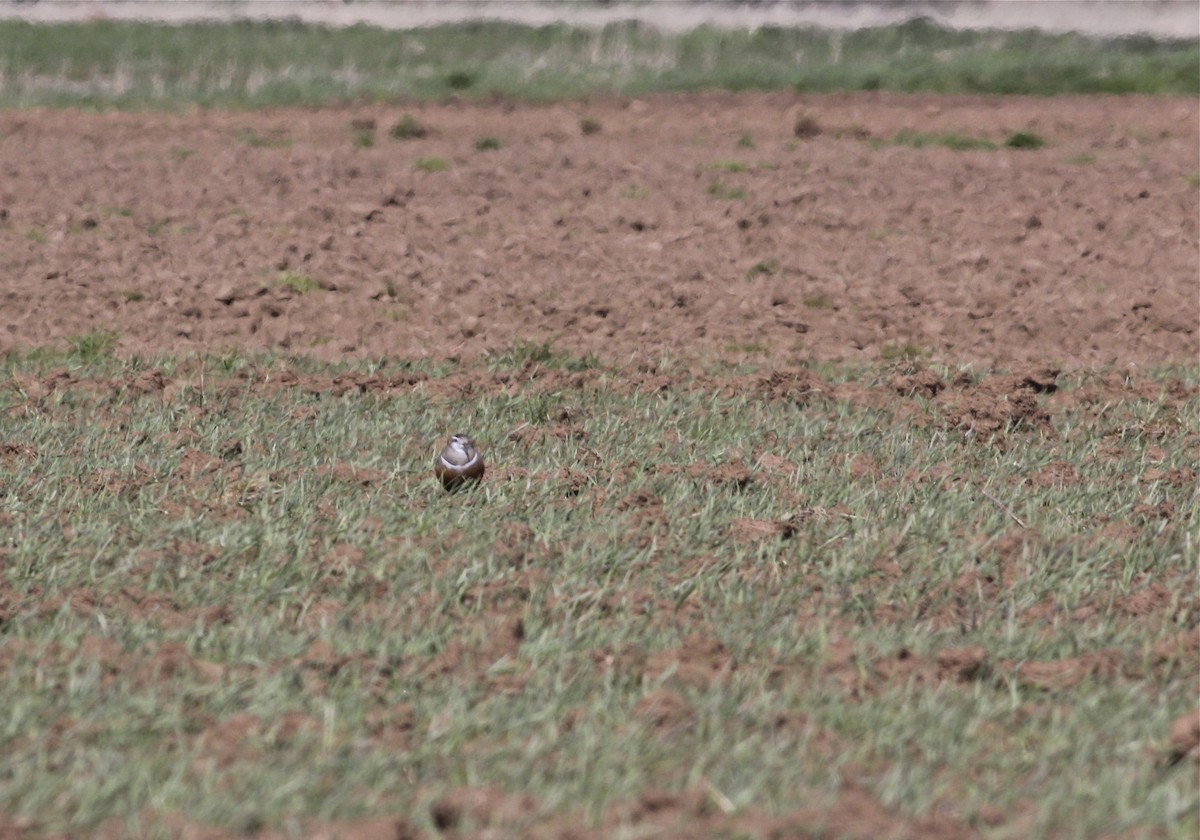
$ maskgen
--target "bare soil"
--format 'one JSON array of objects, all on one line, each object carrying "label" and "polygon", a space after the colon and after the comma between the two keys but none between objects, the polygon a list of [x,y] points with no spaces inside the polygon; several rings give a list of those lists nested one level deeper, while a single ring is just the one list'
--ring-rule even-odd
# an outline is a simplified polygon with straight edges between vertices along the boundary
[{"label": "bare soil", "polygon": [[[1197,101],[1147,98],[984,98],[880,95],[701,94],[534,106],[499,102],[244,113],[151,113],[7,112],[0,115],[0,352],[56,345],[98,331],[115,331],[122,355],[272,349],[330,359],[377,357],[478,357],[530,340],[613,361],[637,357],[735,358],[774,364],[815,359],[871,362],[900,353],[989,368],[1036,360],[1069,368],[1193,362],[1200,349],[1197,157],[1200,121]],[[1002,144],[1014,131],[1034,132],[1047,142],[1041,149],[953,150],[937,144],[916,148],[890,142],[900,131],[961,134]],[[388,133],[404,112],[428,129],[426,136],[401,142]],[[417,162],[444,159],[447,171],[423,171]],[[499,150],[475,150],[484,136],[501,140]],[[793,131],[801,116],[811,117],[803,138]],[[599,132],[581,131],[584,116],[598,123]]]}]

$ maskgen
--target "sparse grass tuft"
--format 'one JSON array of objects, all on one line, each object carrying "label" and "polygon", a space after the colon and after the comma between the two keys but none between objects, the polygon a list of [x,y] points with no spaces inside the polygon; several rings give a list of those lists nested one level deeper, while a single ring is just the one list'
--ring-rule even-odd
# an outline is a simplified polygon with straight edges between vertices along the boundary
[{"label": "sparse grass tuft", "polygon": [[707,190],[709,195],[722,200],[741,200],[746,198],[746,192],[740,188],[728,186],[718,179],[713,181],[709,186]]},{"label": "sparse grass tuft", "polygon": [[477,151],[487,151],[498,150],[502,147],[502,142],[499,138],[493,137],[480,137],[475,140],[474,147]]},{"label": "sparse grass tuft", "polygon": [[309,275],[288,271],[280,274],[277,279],[278,284],[290,290],[298,295],[303,295],[318,290],[321,286]]},{"label": "sparse grass tuft", "polygon": [[754,354],[764,352],[769,349],[767,345],[756,342],[730,342],[725,345],[726,352],[740,354]]},{"label": "sparse grass tuft", "polygon": [[237,133],[235,137],[238,141],[255,148],[290,148],[293,142],[286,132],[277,129],[263,134],[247,129]]},{"label": "sparse grass tuft", "polygon": [[820,135],[822,130],[818,122],[814,116],[805,114],[798,117],[793,126],[793,134],[796,138],[804,140],[811,139]]},{"label": "sparse grass tuft", "polygon": [[458,70],[450,73],[446,76],[446,83],[449,88],[456,91],[463,91],[469,89],[475,84],[477,77],[475,73],[467,71]]},{"label": "sparse grass tuft", "polygon": [[418,159],[414,164],[415,168],[427,173],[434,173],[448,171],[450,168],[450,163],[442,157],[434,156]]},{"label": "sparse grass tuft", "polygon": [[115,349],[119,339],[119,335],[116,331],[106,330],[100,330],[68,338],[69,354],[74,360],[84,364],[93,364],[111,355]]},{"label": "sparse grass tuft", "polygon": [[880,351],[880,358],[885,361],[910,361],[920,359],[928,355],[930,351],[910,342],[899,345],[884,345]]},{"label": "sparse grass tuft", "polygon": [[892,139],[892,144],[908,146],[918,149],[928,145],[938,145],[957,151],[980,150],[994,150],[998,147],[991,141],[981,138],[972,137],[955,132],[937,133],[917,132],[905,130],[896,134]]},{"label": "sparse grass tuft", "polygon": [[589,117],[585,117],[580,120],[580,130],[583,135],[588,136],[594,135],[600,133],[602,129],[602,125],[600,121],[594,118]]},{"label": "sparse grass tuft", "polygon": [[421,123],[411,114],[405,114],[394,124],[389,133],[392,138],[399,140],[421,139],[427,136],[429,132],[426,126]]},{"label": "sparse grass tuft", "polygon": [[1022,149],[1037,149],[1042,148],[1045,144],[1044,139],[1039,135],[1035,133],[1022,131],[1011,134],[1005,141],[1004,145],[1009,148]]},{"label": "sparse grass tuft", "polygon": [[491,358],[490,365],[493,369],[528,368],[534,365],[538,365],[551,369],[559,369],[576,372],[590,369],[598,366],[597,360],[591,356],[578,357],[566,352],[555,351],[549,342],[518,340],[510,349]]},{"label": "sparse grass tuft", "polygon": [[761,275],[774,275],[779,269],[779,260],[771,259],[769,260],[761,261],[754,264],[747,272],[747,278],[752,279]]}]

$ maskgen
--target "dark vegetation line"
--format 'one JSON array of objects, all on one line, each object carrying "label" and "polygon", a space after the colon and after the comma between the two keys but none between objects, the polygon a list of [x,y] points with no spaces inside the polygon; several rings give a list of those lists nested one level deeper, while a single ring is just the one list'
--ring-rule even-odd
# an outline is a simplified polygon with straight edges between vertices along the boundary
[{"label": "dark vegetation line", "polygon": [[41,25],[15,21],[0,21],[0,106],[170,107],[186,104],[246,108],[362,101],[395,101],[504,95],[533,101],[601,94],[639,95],[659,91],[793,89],[802,92],[863,91],[1056,95],[1061,94],[1200,95],[1200,41],[1134,36],[1108,40],[1035,31],[954,31],[920,18],[898,26],[846,32],[765,27],[751,32],[700,28],[684,33],[666,33],[630,22],[589,30],[560,25],[536,27],[497,22],[454,24],[401,32],[359,25],[338,30],[292,22],[197,23],[178,26],[123,21]]}]

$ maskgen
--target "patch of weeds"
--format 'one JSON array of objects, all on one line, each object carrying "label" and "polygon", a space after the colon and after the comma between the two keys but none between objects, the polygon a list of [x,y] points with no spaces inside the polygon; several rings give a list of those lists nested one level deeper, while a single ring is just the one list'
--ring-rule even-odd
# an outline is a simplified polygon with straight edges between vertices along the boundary
[{"label": "patch of weeds", "polygon": [[602,125],[600,121],[594,118],[589,117],[585,117],[580,120],[580,130],[583,135],[588,136],[594,135],[600,133],[602,129]]},{"label": "patch of weeds", "polygon": [[127,302],[138,302],[144,300],[144,295],[142,292],[135,290],[129,290],[122,293],[122,298]]},{"label": "patch of weeds", "polygon": [[[1089,153],[1083,153],[1063,159],[1065,163],[1076,165],[1089,165],[1095,162],[1096,159],[1094,155]],[[1198,181],[1200,181],[1200,175],[1197,175]],[[1200,186],[1199,182],[1193,186]]]},{"label": "patch of weeds", "polygon": [[804,114],[799,116],[793,126],[793,134],[796,138],[805,140],[813,138],[820,135],[822,130],[816,118],[808,114]]},{"label": "patch of weeds", "polygon": [[733,342],[725,344],[725,351],[733,353],[753,354],[766,351],[768,347],[760,343],[754,342]]},{"label": "patch of weeds", "polygon": [[414,165],[417,169],[427,173],[431,173],[447,171],[450,169],[450,164],[443,158],[434,156],[425,158],[418,159]]},{"label": "patch of weeds", "polygon": [[281,273],[277,279],[278,283],[299,295],[307,294],[320,288],[319,284],[310,276],[289,271]]},{"label": "patch of weeds", "polygon": [[493,367],[497,369],[524,368],[539,364],[549,368],[565,370],[569,372],[577,372],[598,367],[598,360],[590,354],[580,358],[567,352],[556,352],[548,342],[517,340],[510,349],[493,356]]},{"label": "patch of weeds", "polygon": [[173,158],[181,162],[186,160],[195,154],[195,150],[188,147],[177,146],[171,148],[170,153]]},{"label": "patch of weeds", "polygon": [[1195,189],[1200,188],[1200,172],[1195,172],[1187,177],[1187,183],[1190,188]]},{"label": "patch of weeds", "polygon": [[480,137],[475,140],[474,147],[477,151],[487,151],[498,150],[502,147],[502,142],[499,138],[493,137]]},{"label": "patch of weeds", "polygon": [[127,207],[119,206],[121,207],[109,207],[105,208],[105,212],[109,215],[113,215],[127,218],[132,216],[132,209]]},{"label": "patch of weeds", "polygon": [[44,230],[41,227],[35,226],[29,229],[26,233],[26,239],[33,241],[39,244],[45,244],[47,240]]},{"label": "patch of weeds", "polygon": [[69,352],[74,359],[85,364],[90,364],[111,355],[116,346],[119,336],[116,331],[104,330],[100,330],[68,338]]},{"label": "patch of weeds", "polygon": [[734,187],[729,187],[719,180],[716,180],[709,186],[707,191],[709,195],[724,200],[740,200],[746,198],[746,194],[744,190]]},{"label": "patch of weeds", "polygon": [[710,169],[720,170],[735,173],[745,172],[748,168],[746,164],[735,161],[717,161],[710,165]]},{"label": "patch of weeds", "polygon": [[1004,145],[1009,148],[1020,149],[1037,149],[1042,148],[1045,144],[1044,139],[1036,133],[1023,131],[1013,133],[1005,140]]},{"label": "patch of weeds", "polygon": [[833,309],[833,303],[830,298],[823,294],[820,294],[808,297],[803,299],[803,303],[806,307],[816,309]]},{"label": "patch of weeds", "polygon": [[250,362],[244,357],[236,347],[226,347],[216,361],[218,369],[227,374],[247,366]]},{"label": "patch of weeds", "polygon": [[475,83],[477,79],[476,74],[468,71],[455,71],[450,73],[445,77],[446,85],[454,90],[465,90],[471,88]]},{"label": "patch of weeds", "polygon": [[263,135],[247,128],[236,135],[237,140],[249,146],[257,148],[290,148],[293,142],[291,138],[284,132],[280,130],[273,130]]},{"label": "patch of weeds", "polygon": [[839,129],[834,132],[835,139],[840,139],[847,137],[857,140],[870,140],[872,136],[870,130],[863,126],[855,124],[843,129]]},{"label": "patch of weeds", "polygon": [[891,237],[905,235],[906,231],[902,229],[890,227],[884,227],[871,232],[870,237],[874,240],[880,240]]},{"label": "patch of weeds", "polygon": [[772,275],[776,273],[779,267],[778,261],[774,259],[768,260],[755,263],[747,272],[747,279],[751,279],[760,275]]},{"label": "patch of weeds", "polygon": [[745,132],[739,136],[737,143],[738,148],[752,149],[756,147],[754,139],[751,133]]},{"label": "patch of weeds", "polygon": [[172,224],[170,218],[161,218],[153,221],[146,229],[147,234],[153,237],[161,233],[165,233],[179,235],[184,235],[196,232],[199,229],[197,224],[192,222],[183,222]]},{"label": "patch of weeds", "polygon": [[895,144],[909,146],[913,148],[921,148],[927,145],[938,145],[956,151],[979,150],[996,150],[996,144],[986,139],[972,137],[955,132],[937,133],[914,132],[905,130],[897,134],[891,141]]},{"label": "patch of weeds", "polygon": [[403,140],[418,139],[426,137],[429,132],[427,128],[414,117],[410,114],[405,114],[401,118],[389,131],[390,136],[394,139]]},{"label": "patch of weeds", "polygon": [[640,199],[648,197],[650,193],[648,188],[636,185],[631,185],[623,191],[622,195],[627,198],[634,199]]},{"label": "patch of weeds", "polygon": [[374,146],[375,138],[373,131],[359,130],[354,133],[352,140],[354,146],[360,148],[369,148]]},{"label": "patch of weeds", "polygon": [[881,348],[880,353],[881,359],[885,361],[910,360],[916,360],[928,355],[928,351],[918,345],[911,342],[907,342],[902,345],[886,345]]}]

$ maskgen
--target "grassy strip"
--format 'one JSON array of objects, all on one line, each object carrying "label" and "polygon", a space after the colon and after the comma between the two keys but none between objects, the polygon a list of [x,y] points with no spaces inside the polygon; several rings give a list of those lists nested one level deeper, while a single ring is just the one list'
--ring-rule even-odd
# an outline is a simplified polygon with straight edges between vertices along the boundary
[{"label": "grassy strip", "polygon": [[767,27],[750,33],[702,28],[682,34],[662,33],[627,22],[592,31],[561,26],[532,27],[492,22],[399,32],[359,26],[336,30],[290,23],[191,24],[175,27],[141,23],[107,22],[52,25],[0,22],[0,106],[176,107],[185,102],[213,106],[255,107],[322,104],[342,100],[413,100],[459,95],[504,95],[537,100],[611,93],[628,94],[706,88],[737,90],[793,88],[800,91],[874,90],[1020,94],[1119,93],[1194,95],[1200,92],[1200,64],[1195,41],[1159,42],[1143,37],[1102,40],[1034,32],[954,32],[920,19],[900,26],[845,33]]},{"label": "grassy strip", "polygon": [[[533,794],[520,819],[600,821],[650,788],[713,790],[732,812],[782,813],[853,778],[901,815],[956,812],[964,825],[1004,825],[1023,836],[1088,837],[1127,829],[1183,838],[1196,831],[1191,769],[1162,769],[1169,722],[1194,705],[1195,667],[1169,643],[1195,622],[1193,483],[1170,478],[1193,464],[1198,402],[1168,396],[1181,370],[1095,400],[1072,397],[1098,381],[1074,381],[1047,402],[1054,433],[1017,427],[981,441],[948,426],[924,397],[899,393],[887,370],[829,371],[822,380],[772,392],[761,374],[618,371],[527,344],[475,371],[391,364],[361,368],[231,355],[201,362],[121,363],[99,346],[8,360],[0,392],[0,708],[0,813],[28,819],[40,830],[89,829],[111,815],[132,821],[154,812],[246,832],[291,818],[406,814],[427,830],[438,822],[430,802],[462,785]],[[463,430],[484,442],[492,473],[476,491],[447,497],[431,478],[431,455],[447,432]],[[942,651],[983,647],[987,662],[960,676],[938,676]],[[1152,610],[1133,609],[1155,584],[1175,594]]]}]

